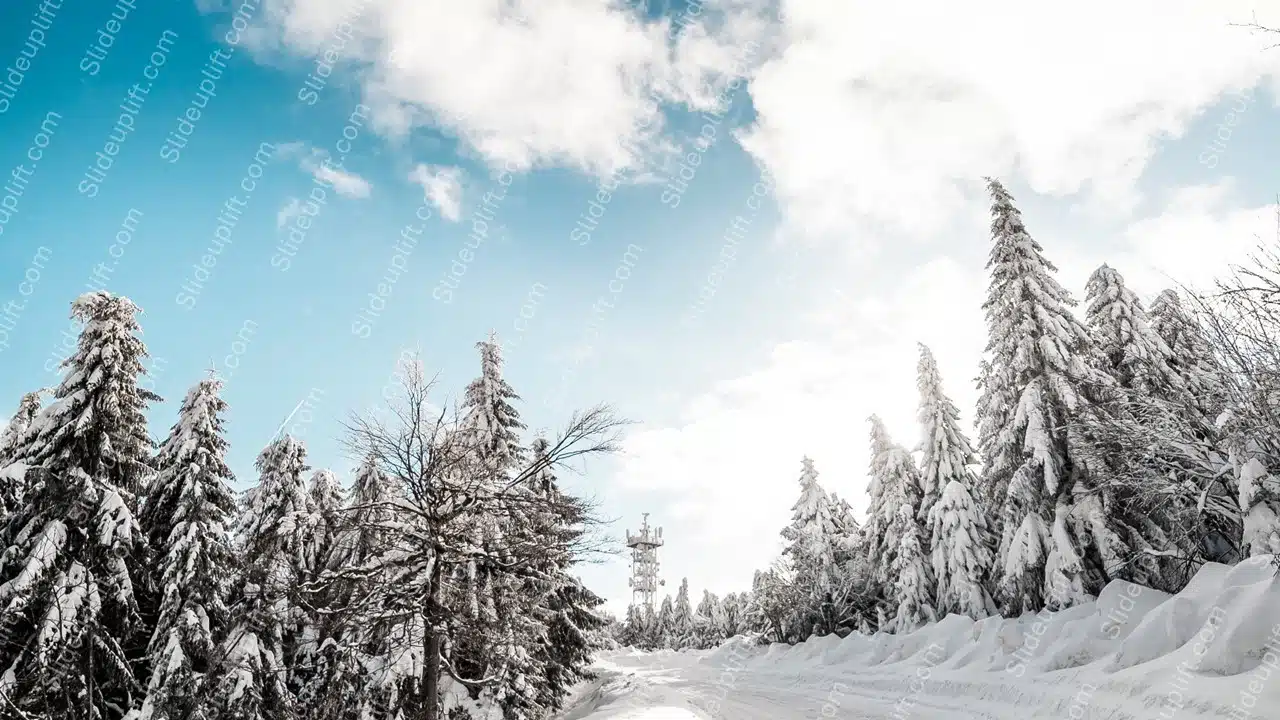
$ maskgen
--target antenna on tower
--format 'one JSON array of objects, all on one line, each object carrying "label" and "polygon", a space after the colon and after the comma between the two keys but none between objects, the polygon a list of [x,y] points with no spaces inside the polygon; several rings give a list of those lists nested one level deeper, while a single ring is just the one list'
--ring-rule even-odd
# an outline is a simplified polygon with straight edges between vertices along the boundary
[{"label": "antenna on tower", "polygon": [[643,513],[641,531],[634,535],[627,529],[627,545],[632,551],[632,573],[629,583],[633,590],[632,603],[652,611],[656,611],[656,597],[658,588],[666,583],[658,578],[659,566],[657,549],[663,545],[662,528],[651,528],[648,523],[649,513]]}]

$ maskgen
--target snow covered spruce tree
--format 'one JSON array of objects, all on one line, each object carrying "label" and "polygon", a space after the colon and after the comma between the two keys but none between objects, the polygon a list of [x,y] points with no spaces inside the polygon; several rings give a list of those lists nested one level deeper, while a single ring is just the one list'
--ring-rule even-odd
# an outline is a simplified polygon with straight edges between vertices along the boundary
[{"label": "snow covered spruce tree", "polygon": [[749,604],[746,612],[748,625],[769,642],[789,642],[787,625],[795,605],[792,593],[792,585],[782,579],[777,562],[767,570],[757,570],[753,576],[753,581]]},{"label": "snow covered spruce tree", "polygon": [[870,503],[864,530],[864,547],[877,578],[887,586],[896,575],[894,570],[903,532],[907,529],[900,519],[900,508],[905,505],[910,508],[918,526],[918,509],[922,501],[921,478],[913,458],[905,449],[892,440],[879,417],[874,415],[868,419],[871,426],[871,470],[868,488]]},{"label": "snow covered spruce tree", "polygon": [[623,628],[618,638],[620,644],[627,647],[642,647],[645,616],[644,609],[636,603],[631,603],[627,609],[627,613],[623,621]]},{"label": "snow covered spruce tree", "polygon": [[1010,194],[996,179],[987,180],[992,200],[992,247],[987,265],[992,277],[984,307],[989,334],[978,408],[979,449],[986,462],[981,479],[984,499],[1000,502],[997,598],[1007,613],[1071,606],[1089,598],[1101,578],[1091,577],[1068,522],[1075,486],[1087,479],[1079,434],[1073,422],[1085,401],[1085,387],[1100,380],[1087,362],[1088,332],[1069,310],[1075,303],[1051,274],[1057,269],[1042,255],[1042,248],[1028,233]]},{"label": "snow covered spruce tree", "polygon": [[170,434],[162,444],[155,462],[157,471],[141,514],[141,525],[149,539],[159,600],[158,614],[149,645],[151,672],[139,720],[173,720],[208,717],[206,682],[219,657],[218,650],[226,635],[228,619],[227,596],[229,581],[239,569],[226,532],[237,508],[229,486],[235,480],[225,461],[227,446],[222,415],[228,407],[219,395],[221,381],[210,377],[189,389]]},{"label": "snow covered spruce tree", "polygon": [[675,649],[674,617],[675,613],[672,597],[668,594],[663,599],[656,614],[655,625],[656,647],[664,649]]},{"label": "snow covered spruce tree", "polygon": [[902,499],[898,488],[885,483],[886,474],[884,468],[887,455],[893,444],[879,416],[872,415],[868,420],[870,424],[870,457],[868,487],[869,504],[863,528],[861,546],[867,557],[867,562],[877,583],[883,587],[890,579],[889,570],[896,547],[893,543],[887,541],[888,533]]},{"label": "snow covered spruce tree", "polygon": [[489,340],[475,343],[481,357],[481,375],[466,387],[463,405],[463,430],[472,436],[469,442],[485,470],[495,476],[489,480],[510,482],[512,473],[522,461],[526,453],[521,446],[519,434],[525,427],[512,403],[521,398],[503,377],[501,351],[495,336],[491,336]]},{"label": "snow covered spruce tree", "polygon": [[340,517],[334,552],[330,553],[327,569],[335,570],[340,568],[362,565],[371,558],[377,557],[388,549],[387,532],[381,525],[396,520],[402,498],[402,489],[380,467],[375,456],[367,456],[355,471],[353,483],[344,512]]},{"label": "snow covered spruce tree", "polygon": [[1211,425],[1222,410],[1223,392],[1220,366],[1203,328],[1194,315],[1186,309],[1178,292],[1173,289],[1164,289],[1153,302],[1148,313],[1150,326],[1163,341],[1169,352],[1165,359],[1169,368],[1178,375],[1189,396],[1198,404],[1198,414]]},{"label": "snow covered spruce tree", "polygon": [[[704,589],[704,594],[695,611],[694,618],[694,629],[695,642],[693,646],[700,649],[706,649],[713,648],[733,634],[727,626],[723,603],[716,595],[708,590]],[[734,599],[727,596],[728,601],[732,603]]]},{"label": "snow covered spruce tree", "polygon": [[638,608],[639,623],[637,625],[637,646],[645,650],[653,650],[662,648],[662,632],[658,625],[658,614],[656,609],[650,606],[643,606]]},{"label": "snow covered spruce tree", "polygon": [[688,579],[683,577],[674,602],[670,631],[671,643],[670,648],[677,650],[684,649],[692,646],[694,626],[693,610],[689,594]]},{"label": "snow covered spruce tree", "polygon": [[41,408],[42,396],[47,392],[46,388],[23,395],[13,416],[0,432],[0,461],[7,461],[18,448],[18,441],[38,414]]},{"label": "snow covered spruce tree", "polygon": [[306,703],[304,688],[312,684],[318,668],[320,647],[329,637],[332,618],[328,610],[332,600],[327,596],[330,588],[320,581],[324,571],[330,564],[341,529],[344,493],[335,473],[328,469],[319,469],[312,474],[307,491],[307,514],[300,529],[302,541],[302,556],[299,563],[297,602],[299,606],[299,636],[294,656],[289,659],[291,689]]},{"label": "snow covered spruce tree", "polygon": [[758,629],[752,621],[751,611],[754,604],[751,590],[737,592],[737,600],[732,611],[726,610],[726,614],[730,619],[731,627],[734,628],[733,635],[758,635]]},{"label": "snow covered spruce tree", "polygon": [[[538,639],[516,635],[517,625],[507,619],[476,629],[476,607],[468,593],[452,590],[459,585],[478,588],[493,608],[517,612],[531,608],[507,592],[527,587],[525,581],[537,581],[543,589],[551,587],[541,570],[550,562],[566,564],[591,549],[591,537],[557,532],[534,539],[525,530],[550,514],[547,502],[529,488],[543,469],[571,467],[575,459],[616,450],[620,421],[604,406],[573,414],[566,427],[532,460],[521,457],[515,467],[505,470],[497,461],[481,462],[485,450],[503,450],[501,445],[487,443],[496,435],[478,433],[476,413],[437,407],[429,401],[433,383],[426,378],[416,357],[401,364],[399,394],[392,399],[387,421],[377,415],[351,418],[347,446],[357,456],[375,458],[381,471],[403,488],[402,521],[384,524],[391,552],[343,575],[383,573],[384,581],[367,585],[357,604],[347,609],[388,627],[417,625],[427,630],[405,637],[401,646],[424,651],[419,657],[420,681],[412,697],[402,696],[398,711],[436,720],[442,711],[441,673],[447,673],[454,699],[461,688],[474,698],[494,701],[509,718],[541,711],[524,703],[538,701],[537,687],[515,671],[541,672],[536,657]],[[490,668],[490,674],[475,676],[460,666],[461,660]],[[512,532],[477,536],[474,528],[483,523]],[[566,495],[562,503],[573,503],[586,523],[589,506]],[[487,585],[470,582],[471,568],[485,569]]]},{"label": "snow covered spruce tree", "polygon": [[1158,393],[1167,395],[1184,390],[1183,379],[1170,368],[1171,350],[1149,323],[1147,314],[1137,296],[1126,286],[1122,276],[1107,264],[1103,264],[1092,273],[1087,283],[1086,324],[1092,338],[1091,351],[1100,369],[1112,377],[1119,387],[1150,394]]},{"label": "snow covered spruce tree", "polygon": [[1151,326],[1169,349],[1168,365],[1183,381],[1186,402],[1166,404],[1170,411],[1159,414],[1160,423],[1151,423],[1165,440],[1185,441],[1179,446],[1180,472],[1204,492],[1203,508],[1197,507],[1198,522],[1188,524],[1187,533],[1199,532],[1199,546],[1206,560],[1233,565],[1241,559],[1242,520],[1235,473],[1223,471],[1228,463],[1217,421],[1225,408],[1227,383],[1223,380],[1223,369],[1210,343],[1204,327],[1187,308],[1177,290],[1165,289],[1152,302],[1149,313]]},{"label": "snow covered spruce tree", "polygon": [[1172,369],[1172,351],[1150,324],[1145,309],[1117,271],[1105,264],[1094,272],[1088,281],[1086,322],[1092,338],[1091,355],[1093,365],[1113,382],[1107,393],[1097,393],[1083,415],[1086,445],[1092,451],[1091,465],[1099,470],[1086,493],[1077,487],[1073,519],[1080,527],[1079,534],[1091,536],[1093,549],[1100,559],[1107,579],[1120,578],[1176,592],[1199,567],[1200,547],[1207,531],[1199,510],[1200,488],[1187,472],[1210,461],[1205,454],[1209,447],[1201,444],[1210,425],[1199,413],[1198,402],[1189,392],[1181,375]]},{"label": "snow covered spruce tree", "polygon": [[46,390],[42,390],[25,394],[21,399],[18,407],[13,416],[0,434],[0,523],[19,507],[25,490],[20,475],[24,474],[20,467],[13,467],[13,478],[6,475],[3,470],[11,464],[20,448],[19,441],[41,409],[41,398]]},{"label": "snow covered spruce tree", "polygon": [[[300,713],[310,720],[363,720],[370,717],[395,717],[403,696],[411,695],[417,682],[421,656],[408,648],[399,647],[390,638],[412,634],[412,628],[401,625],[390,627],[357,611],[350,611],[366,588],[388,580],[385,573],[363,574],[364,567],[391,552],[383,525],[398,520],[399,491],[380,469],[374,457],[367,457],[356,471],[352,488],[343,511],[331,513],[331,543],[304,594],[308,595],[317,634],[313,671],[299,693]],[[328,479],[315,474],[309,491],[313,523],[316,508],[331,505],[337,497]]]},{"label": "snow covered spruce tree", "polygon": [[836,523],[830,504],[830,497],[817,481],[818,474],[812,460],[806,456],[802,460],[802,468],[799,480],[800,496],[792,507],[792,523],[780,532],[787,543],[783,551],[797,562],[811,565],[814,572],[824,572],[834,564],[833,554],[837,532]]},{"label": "snow covered spruce tree", "polygon": [[308,544],[304,558],[310,572],[316,576],[325,567],[330,554],[334,552],[336,540],[342,529],[342,513],[345,502],[344,493],[335,473],[327,469],[321,469],[314,472],[309,482],[307,494],[309,518],[306,532]]},{"label": "snow covered spruce tree", "polygon": [[789,568],[793,595],[797,600],[789,625],[802,639],[812,634],[826,635],[853,624],[853,609],[842,584],[844,577],[841,562],[850,546],[847,533],[856,532],[857,526],[848,512],[848,505],[837,505],[817,481],[818,474],[812,460],[806,456],[802,460],[799,497],[793,507],[792,523],[780,532],[786,543],[783,554]]},{"label": "snow covered spruce tree", "polygon": [[992,561],[992,551],[985,539],[987,527],[985,518],[965,485],[956,479],[947,484],[941,498],[930,511],[929,524],[932,541],[931,565],[937,585],[936,607],[939,615],[954,613],[977,619],[997,614],[998,610],[990,595],[986,584]]},{"label": "snow covered spruce tree", "polygon": [[144,581],[145,539],[136,520],[137,493],[149,473],[153,443],[147,433],[144,410],[159,397],[138,385],[147,351],[137,335],[139,308],[126,298],[95,291],[81,296],[72,304],[71,317],[83,323],[76,350],[62,365],[67,371],[50,404],[33,419],[10,454],[9,477],[25,481],[28,493],[3,530],[0,574],[0,693],[9,716],[118,719],[141,704],[139,677],[146,677],[143,651],[148,636],[133,589]]},{"label": "snow covered spruce tree", "polygon": [[865,525],[863,546],[867,554],[867,571],[880,587],[879,600],[873,606],[894,620],[890,627],[877,623],[879,629],[911,630],[936,615],[933,608],[935,588],[928,561],[925,531],[919,516],[922,494],[920,474],[911,455],[902,447],[893,442],[879,417],[874,415],[869,418],[871,426],[871,476],[868,487],[871,500]]},{"label": "snow covered spruce tree", "polygon": [[900,539],[892,570],[895,574],[894,598],[897,602],[893,622],[894,632],[908,633],[938,618],[934,606],[935,587],[927,556],[921,538],[923,533],[912,505],[905,503],[900,505],[895,529]]},{"label": "snow covered spruce tree", "polygon": [[304,568],[307,522],[309,514],[308,492],[303,473],[307,468],[305,445],[287,434],[268,445],[257,458],[256,467],[260,475],[258,485],[246,494],[236,528],[237,546],[244,567],[231,593],[230,629],[222,645],[218,683],[212,694],[212,716],[240,720],[280,720],[296,716],[296,699],[288,684],[290,674],[289,659],[295,657],[303,617],[296,601],[296,589]]},{"label": "snow covered spruce tree", "polygon": [[861,527],[849,502],[832,491],[830,498],[831,515],[833,520],[836,537],[836,555],[837,563],[841,564],[858,553],[861,540]]},{"label": "snow covered spruce tree", "polygon": [[923,493],[922,510],[926,507],[931,564],[936,584],[936,609],[940,615],[957,612],[978,620],[995,613],[996,609],[986,588],[992,561],[992,538],[986,518],[970,494],[977,481],[969,467],[977,461],[967,438],[960,429],[958,408],[944,392],[936,362],[930,350],[920,344],[917,386],[920,392],[919,420],[923,431],[919,449],[922,454],[921,472]]},{"label": "snow covered spruce tree", "polygon": [[[538,672],[530,681],[538,690],[537,706],[553,710],[560,709],[569,689],[578,682],[595,678],[589,669],[593,652],[600,647],[600,633],[611,623],[602,608],[605,601],[586,587],[571,572],[576,558],[573,553],[553,553],[531,565],[532,577],[520,586],[542,628],[533,641],[532,657]],[[593,528],[594,521],[584,503],[561,490],[552,464],[548,462],[549,442],[543,437],[536,437],[531,446],[534,471],[526,485],[534,503],[525,516],[535,521],[524,529],[531,542],[538,543],[549,537],[555,538],[554,543],[567,547],[579,546]]]},{"label": "snow covered spruce tree", "polygon": [[960,428],[959,410],[942,389],[942,382],[935,358],[929,348],[918,343],[919,357],[917,368],[917,388],[920,394],[917,416],[921,426],[921,440],[917,449],[922,455],[920,464],[921,494],[920,517],[925,518],[935,503],[939,501],[947,485],[953,480],[957,480],[967,487],[974,487],[975,479],[968,467],[978,462],[968,440]]},{"label": "snow covered spruce tree", "polygon": [[1269,472],[1261,459],[1264,455],[1260,443],[1248,443],[1242,450],[1234,450],[1231,455],[1239,488],[1239,503],[1244,512],[1242,544],[1244,553],[1250,557],[1260,555],[1280,555],[1280,478]]},{"label": "snow covered spruce tree", "polygon": [[472,621],[451,632],[450,659],[463,676],[497,678],[477,693],[481,699],[494,702],[515,719],[537,707],[536,686],[523,678],[539,674],[529,653],[544,630],[536,619],[538,597],[549,590],[541,579],[513,576],[499,567],[505,546],[515,543],[536,542],[532,528],[544,519],[526,498],[531,492],[527,484],[512,482],[527,454],[521,445],[520,432],[525,428],[513,403],[521,399],[502,375],[501,350],[493,333],[488,340],[476,343],[481,358],[481,374],[466,387],[463,403],[462,430],[474,459],[468,471],[480,479],[480,492],[501,499],[499,510],[474,517],[472,543],[483,551],[473,556],[465,572],[465,602],[472,610]]}]

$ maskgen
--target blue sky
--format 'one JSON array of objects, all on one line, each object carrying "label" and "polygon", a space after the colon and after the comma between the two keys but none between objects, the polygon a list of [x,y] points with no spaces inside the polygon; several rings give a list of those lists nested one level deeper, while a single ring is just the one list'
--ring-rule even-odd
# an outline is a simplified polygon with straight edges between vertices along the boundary
[{"label": "blue sky", "polygon": [[[70,302],[93,281],[137,301],[162,403],[151,411],[152,432],[163,438],[185,389],[214,365],[227,380],[232,465],[242,488],[255,480],[251,462],[289,413],[310,396],[312,422],[301,426],[314,465],[350,475],[338,442],[345,413],[375,404],[403,349],[418,347],[448,393],[458,393],[479,369],[473,344],[494,329],[508,347],[508,378],[526,402],[520,409],[530,427],[557,427],[572,408],[606,401],[637,422],[623,457],[593,463],[569,483],[600,498],[619,535],[646,510],[668,529],[667,584],[687,574],[696,591],[740,589],[768,558],[795,492],[801,454],[814,456],[825,483],[863,507],[866,415],[878,411],[903,443],[914,443],[914,342],[933,345],[952,393],[967,413],[982,335],[980,303],[987,238],[981,175],[1005,177],[1066,284],[1079,295],[1089,270],[1109,260],[1147,297],[1173,278],[1200,283],[1274,229],[1275,55],[1263,38],[1226,24],[1275,11],[1276,2],[1182,8],[1163,19],[1146,0],[1125,2],[1090,54],[1060,61],[1089,27],[1061,27],[1000,0],[985,0],[968,15],[947,9],[912,38],[885,38],[907,11],[863,3],[713,1],[632,7],[592,0],[527,3],[520,21],[487,4],[267,0],[236,21],[236,2],[47,5],[21,0],[0,8],[0,71],[25,64],[0,87],[0,179],[23,178],[0,220],[0,302],[22,301],[0,343],[0,403],[55,382]],[[611,563],[582,571],[616,609],[626,606],[625,566]],[[623,177],[586,241],[574,228],[613,168]],[[693,321],[683,322],[713,270],[722,279]],[[709,144],[703,116],[718,97],[729,101]],[[359,319],[381,282],[388,286],[376,322]],[[692,177],[675,202],[668,181],[683,163]],[[455,269],[480,217],[486,240]],[[297,211],[320,186],[326,200],[309,215]],[[980,34],[968,45],[947,36],[952,25]],[[22,53],[37,28],[44,43],[32,59]],[[409,252],[400,237],[419,222],[422,231]],[[387,266],[403,261],[404,270],[388,285]],[[601,298],[613,307],[591,320]],[[333,72],[317,84],[318,62]]]}]

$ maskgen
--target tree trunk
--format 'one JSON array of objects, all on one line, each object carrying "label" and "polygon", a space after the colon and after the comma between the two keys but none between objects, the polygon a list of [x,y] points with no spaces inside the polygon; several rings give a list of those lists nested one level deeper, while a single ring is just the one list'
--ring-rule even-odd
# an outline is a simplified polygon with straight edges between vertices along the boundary
[{"label": "tree trunk", "polygon": [[424,703],[424,720],[439,720],[439,704],[438,699],[439,691],[440,659],[440,635],[437,629],[429,625],[425,628]]},{"label": "tree trunk", "polygon": [[441,548],[437,546],[432,548],[434,555],[429,580],[429,588],[423,613],[424,631],[424,679],[423,683],[424,705],[423,720],[439,720],[439,692],[441,637],[437,622],[439,618],[441,583],[443,577],[442,556]]}]

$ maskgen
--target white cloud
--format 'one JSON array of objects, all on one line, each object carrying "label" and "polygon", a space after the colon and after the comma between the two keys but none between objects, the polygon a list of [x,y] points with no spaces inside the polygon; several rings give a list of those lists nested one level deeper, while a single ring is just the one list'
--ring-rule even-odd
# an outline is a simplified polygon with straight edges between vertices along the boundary
[{"label": "white cloud", "polygon": [[368,198],[371,192],[371,184],[359,175],[345,170],[325,162],[317,162],[310,160],[303,160],[302,168],[311,173],[317,182],[331,186],[333,190],[343,197],[354,198]]},{"label": "white cloud", "polygon": [[1276,206],[1240,207],[1230,203],[1235,183],[1227,178],[1219,183],[1181,188],[1170,194],[1164,211],[1158,215],[1138,220],[1127,226],[1110,247],[1089,249],[1075,245],[1063,247],[1054,258],[1064,277],[1074,284],[1073,289],[1082,287],[1089,273],[1104,261],[1119,271],[1140,297],[1150,300],[1164,288],[1184,285],[1210,291],[1213,279],[1221,277],[1234,265],[1246,263],[1260,243],[1273,243],[1280,239]]},{"label": "white cloud", "polygon": [[[454,3],[443,0],[369,0],[354,23],[356,41],[346,54],[363,68],[362,85],[379,127],[394,134],[430,124],[451,130],[490,164],[561,165],[602,174],[620,166],[643,167],[638,157],[668,145],[659,135],[658,102],[707,108],[743,56],[747,39],[763,43],[745,67],[758,123],[740,135],[740,142],[773,174],[789,232],[858,242],[867,228],[918,234],[939,232],[985,175],[1018,176],[1038,192],[1061,195],[1087,191],[1091,205],[1125,213],[1140,199],[1135,185],[1162,138],[1182,135],[1191,119],[1228,90],[1253,86],[1272,75],[1271,38],[1229,24],[1252,20],[1280,25],[1280,1],[1086,0],[1064,13],[1016,0],[911,0],[905,2],[781,0],[784,22],[768,26],[763,19],[764,0],[706,0],[700,22],[646,19],[637,7],[610,0],[560,0]],[[353,0],[267,0],[260,16],[276,46],[299,55],[320,52],[357,3]]]},{"label": "white cloud", "polygon": [[301,141],[295,141],[278,144],[275,151],[275,157],[286,160],[297,159],[300,168],[310,174],[316,182],[329,186],[341,196],[349,198],[365,198],[370,197],[372,186],[366,179],[341,167],[341,163],[332,163],[330,154],[323,149],[312,147]]},{"label": "white cloud", "polygon": [[[322,151],[313,150],[313,157],[303,159],[300,164],[301,168],[310,173],[316,182],[329,186],[341,196],[351,198],[368,198],[371,192],[371,184],[366,180],[357,174],[347,171],[328,162],[323,157]],[[317,161],[316,157],[322,158]]]},{"label": "white cloud", "polygon": [[939,231],[984,175],[1019,176],[1037,192],[1062,195],[1090,189],[1114,210],[1130,211],[1138,198],[1135,183],[1163,138],[1181,136],[1190,121],[1225,91],[1253,85],[1275,72],[1275,55],[1263,49],[1275,40],[1228,24],[1248,21],[1256,10],[1260,21],[1280,25],[1280,5],[1274,0],[1169,1],[1165,0],[1082,0],[1063,12],[1019,0],[911,0],[904,2],[784,0],[786,48],[762,67],[750,86],[759,121],[741,141],[776,177],[776,194],[795,233],[856,241],[859,228],[877,224],[912,234]]},{"label": "white cloud", "polygon": [[418,164],[409,174],[408,179],[422,187],[426,200],[433,204],[444,218],[454,223],[460,219],[461,211],[462,187],[461,181],[462,175],[461,169],[456,167],[445,167],[423,164]]},{"label": "white cloud", "polygon": [[306,143],[301,141],[291,141],[277,144],[275,151],[275,156],[283,159],[287,159],[303,157],[310,151]]},{"label": "white cloud", "polygon": [[[671,34],[669,21],[645,19],[641,11],[613,0],[536,0],[457,2],[446,0],[369,0],[354,23],[356,42],[343,53],[364,67],[363,86],[377,126],[388,133],[401,133],[422,125],[441,126],[454,132],[491,164],[509,163],[520,168],[553,163],[604,175],[620,167],[635,167],[644,150],[657,144],[654,133],[661,125],[655,101],[686,103],[701,110],[712,106],[746,39],[761,37],[765,29],[750,1],[707,0],[702,6],[708,33],[698,23]],[[312,56],[330,43],[333,29],[348,16],[353,0],[267,0],[260,15],[273,47]]]},{"label": "white cloud", "polygon": [[298,198],[294,197],[290,197],[277,213],[277,229],[282,229],[291,221],[302,213],[302,205]]}]

